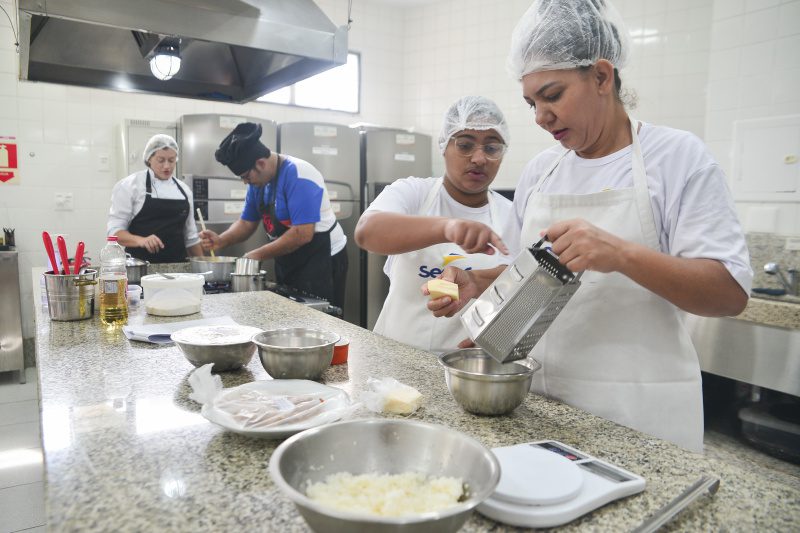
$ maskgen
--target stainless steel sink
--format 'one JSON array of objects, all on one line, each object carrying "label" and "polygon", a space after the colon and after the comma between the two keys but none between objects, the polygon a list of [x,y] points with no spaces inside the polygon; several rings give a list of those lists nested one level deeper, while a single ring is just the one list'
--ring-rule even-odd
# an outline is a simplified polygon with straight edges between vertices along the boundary
[{"label": "stainless steel sink", "polygon": [[732,318],[711,318],[688,315],[687,325],[699,357],[701,369],[710,373],[793,395],[800,396],[800,330],[764,325]]}]

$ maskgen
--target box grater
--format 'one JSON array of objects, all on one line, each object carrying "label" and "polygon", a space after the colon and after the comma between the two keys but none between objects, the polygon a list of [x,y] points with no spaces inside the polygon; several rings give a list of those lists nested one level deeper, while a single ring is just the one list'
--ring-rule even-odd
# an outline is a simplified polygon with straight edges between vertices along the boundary
[{"label": "box grater", "polygon": [[576,275],[559,262],[557,257],[549,247],[543,247],[544,238],[533,247],[523,250],[510,266],[475,300],[462,313],[461,320],[473,340],[496,360],[502,363],[525,358],[558,315],[580,285],[580,273]]}]

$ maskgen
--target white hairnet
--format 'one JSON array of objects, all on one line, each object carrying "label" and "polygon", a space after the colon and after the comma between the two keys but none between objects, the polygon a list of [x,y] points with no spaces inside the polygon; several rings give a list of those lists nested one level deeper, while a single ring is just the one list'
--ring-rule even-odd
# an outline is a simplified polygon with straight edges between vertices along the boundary
[{"label": "white hairnet", "polygon": [[148,162],[152,155],[159,150],[167,148],[173,149],[177,153],[179,152],[177,143],[171,136],[164,134],[156,134],[150,138],[145,147],[143,154],[143,160],[145,164],[149,166]]},{"label": "white hairnet", "polygon": [[438,140],[441,153],[443,154],[452,136],[461,131],[470,129],[480,131],[494,129],[507,146],[510,140],[510,132],[502,112],[492,100],[481,96],[465,96],[452,104],[445,114],[443,125]]},{"label": "white hairnet", "polygon": [[507,64],[510,73],[517,79],[536,71],[568,69],[591,65],[601,59],[608,60],[618,69],[623,67],[627,60],[630,48],[628,33],[620,15],[609,0],[536,0],[519,21],[512,34],[510,51]]}]

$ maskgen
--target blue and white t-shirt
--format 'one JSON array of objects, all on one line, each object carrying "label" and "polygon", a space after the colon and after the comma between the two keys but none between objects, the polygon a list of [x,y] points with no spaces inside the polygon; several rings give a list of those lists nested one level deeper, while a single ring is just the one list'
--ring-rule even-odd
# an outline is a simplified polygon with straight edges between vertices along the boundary
[{"label": "blue and white t-shirt", "polygon": [[[331,206],[323,177],[315,167],[306,161],[290,156],[281,155],[285,160],[281,166],[277,179],[278,187],[275,198],[276,217],[282,224],[288,226],[315,223],[315,232],[326,232],[335,224],[336,218]],[[260,187],[249,185],[241,218],[250,222],[261,221],[258,195]],[[335,255],[344,248],[347,240],[339,224],[331,232],[331,255]],[[276,179],[272,179],[263,189],[263,202],[267,206]]]}]

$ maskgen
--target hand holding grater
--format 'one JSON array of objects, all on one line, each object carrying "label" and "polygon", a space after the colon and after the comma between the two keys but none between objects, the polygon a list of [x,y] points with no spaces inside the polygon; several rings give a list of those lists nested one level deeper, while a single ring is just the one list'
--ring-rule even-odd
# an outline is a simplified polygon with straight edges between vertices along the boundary
[{"label": "hand holding grater", "polygon": [[501,363],[522,359],[526,357],[561,311],[580,285],[580,272],[576,275],[559,262],[558,258],[549,247],[543,247],[546,237],[533,246],[522,251],[514,261],[481,295],[468,306],[461,316],[461,321],[476,344]]}]

